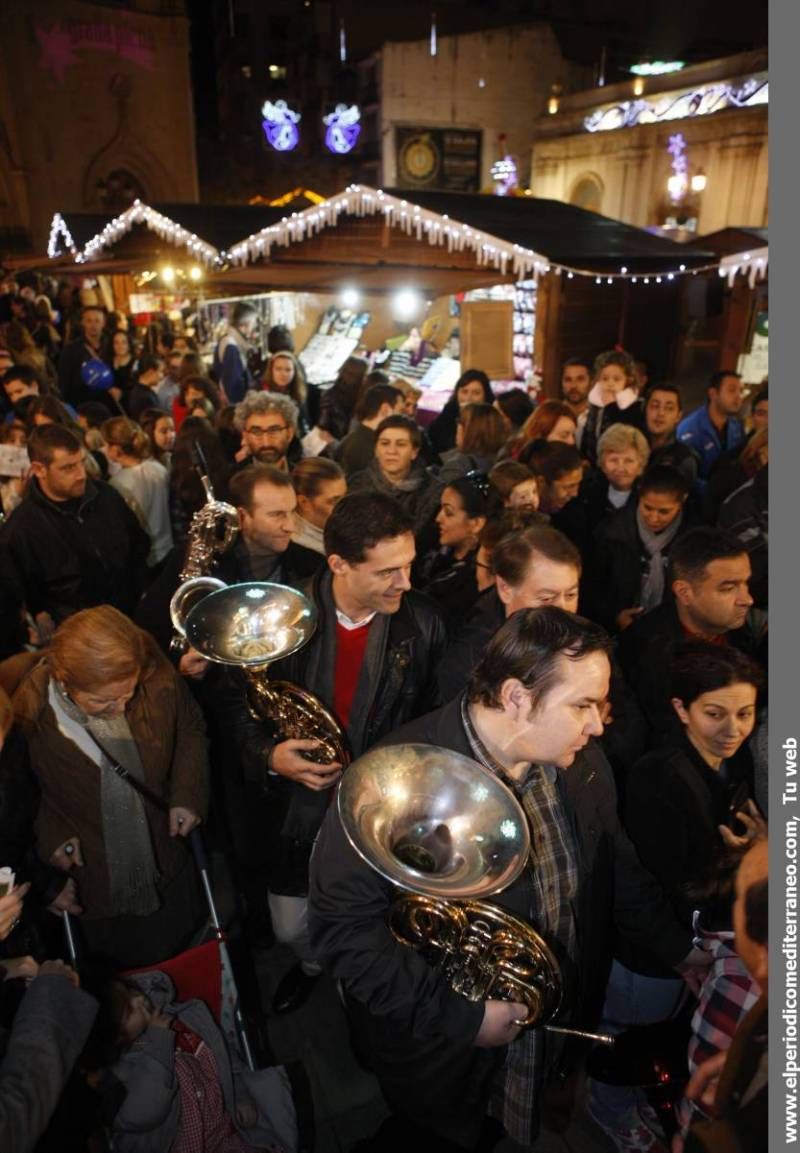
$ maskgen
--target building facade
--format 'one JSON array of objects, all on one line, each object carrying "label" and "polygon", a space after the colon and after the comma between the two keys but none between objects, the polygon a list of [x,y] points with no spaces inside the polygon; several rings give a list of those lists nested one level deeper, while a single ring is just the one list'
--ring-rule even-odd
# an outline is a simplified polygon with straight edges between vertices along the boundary
[{"label": "building facade", "polygon": [[529,183],[531,123],[543,115],[554,83],[568,91],[583,86],[589,79],[588,69],[565,60],[549,24],[531,23],[438,38],[434,57],[430,40],[389,42],[362,66],[365,147],[364,180],[382,186],[475,192],[492,189],[492,165],[506,154],[515,159],[520,187]]},{"label": "building facade", "polygon": [[699,64],[662,77],[632,77],[630,81],[561,97],[552,103],[550,112],[533,122],[532,187],[534,195],[572,203],[643,228],[664,228],[681,240],[730,227],[766,227],[768,220],[768,89],[766,52],[756,52]]},{"label": "building facade", "polygon": [[198,200],[193,109],[189,71],[189,35],[182,0],[135,0],[125,6],[69,0],[37,0],[36,5],[0,0],[3,34],[0,40],[0,254],[45,251],[53,212],[62,210],[109,212],[127,207],[137,196],[148,203]]}]

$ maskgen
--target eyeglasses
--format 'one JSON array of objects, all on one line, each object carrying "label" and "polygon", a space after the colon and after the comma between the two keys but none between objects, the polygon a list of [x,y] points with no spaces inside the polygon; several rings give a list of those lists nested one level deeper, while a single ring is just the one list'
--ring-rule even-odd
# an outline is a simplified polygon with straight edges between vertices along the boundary
[{"label": "eyeglasses", "polygon": [[262,428],[258,426],[248,426],[244,431],[249,436],[261,437],[262,436],[276,436],[286,431],[290,426],[285,425],[272,425],[266,428]]}]

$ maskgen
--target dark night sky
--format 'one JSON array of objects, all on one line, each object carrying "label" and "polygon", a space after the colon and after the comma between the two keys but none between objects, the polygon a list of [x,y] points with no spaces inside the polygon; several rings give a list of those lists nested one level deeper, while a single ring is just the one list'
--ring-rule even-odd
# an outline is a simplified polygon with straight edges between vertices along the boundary
[{"label": "dark night sky", "polygon": [[[335,0],[334,10],[345,17],[351,61],[378,48],[383,40],[418,39],[428,36],[432,9],[436,10],[439,36],[528,20],[545,20],[552,24],[565,55],[579,63],[598,66],[603,45],[607,51],[606,82],[625,77],[624,66],[646,58],[681,59],[689,63],[767,46],[767,0],[404,0],[397,4],[381,0],[381,7],[368,9],[369,17],[365,19],[364,0]],[[192,24],[194,88],[199,127],[208,126],[214,118],[213,4],[206,0],[188,0],[187,6]],[[258,0],[259,10],[284,14],[291,6],[291,0]],[[225,12],[230,0],[225,0],[219,7]],[[304,0],[296,0],[297,9],[302,10]]]}]

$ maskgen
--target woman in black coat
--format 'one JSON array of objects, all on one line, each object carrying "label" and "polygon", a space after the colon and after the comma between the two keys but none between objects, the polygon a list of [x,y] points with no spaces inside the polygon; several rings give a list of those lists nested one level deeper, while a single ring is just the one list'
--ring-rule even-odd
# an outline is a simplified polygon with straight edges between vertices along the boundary
[{"label": "woman in black coat", "polygon": [[[766,826],[752,799],[752,783],[734,757],[752,731],[756,715],[756,698],[763,679],[757,665],[736,649],[690,640],[678,652],[673,666],[672,703],[684,733],[643,757],[628,776],[622,821],[643,866],[659,881],[680,924],[690,931],[695,903],[687,893],[709,878],[724,853],[745,847],[756,837],[765,834]],[[606,994],[603,1027],[612,1032],[669,1019],[680,1008],[685,992],[683,984],[648,951],[618,939]],[[591,1081],[589,1112],[619,1144],[643,1125],[641,1090],[614,1087]]]},{"label": "woman in black coat", "polygon": [[421,589],[437,603],[449,631],[463,621],[479,596],[475,563],[479,545],[479,536],[488,519],[499,514],[499,500],[484,474],[471,472],[464,476],[453,479],[442,491],[439,510],[435,519],[441,547],[429,559],[420,584]]},{"label": "woman in black coat", "polygon": [[663,466],[648,471],[641,480],[634,497],[619,511],[602,519],[594,531],[591,549],[583,579],[581,601],[583,612],[612,632],[621,631],[631,623],[634,616],[659,606],[668,587],[666,571],[672,544],[694,523],[685,508],[689,484],[677,470]]},{"label": "woman in black coat", "polygon": [[672,674],[672,706],[683,728],[683,735],[644,756],[633,768],[627,783],[624,823],[645,867],[660,881],[679,916],[690,925],[692,911],[682,891],[685,885],[697,883],[708,874],[726,847],[743,847],[766,827],[752,799],[752,784],[743,759],[735,756],[752,732],[756,718],[756,699],[764,680],[760,669],[750,658],[731,646],[713,645],[703,641],[688,641],[677,651]]}]

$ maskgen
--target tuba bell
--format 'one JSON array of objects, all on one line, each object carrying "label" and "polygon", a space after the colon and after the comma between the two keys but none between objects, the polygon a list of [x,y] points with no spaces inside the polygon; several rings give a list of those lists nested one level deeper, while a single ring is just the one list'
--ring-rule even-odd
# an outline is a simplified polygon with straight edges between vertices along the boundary
[{"label": "tuba bell", "polygon": [[530,857],[530,833],[525,813],[509,788],[487,769],[459,753],[427,745],[411,744],[372,750],[351,764],[338,786],[337,805],[344,831],[353,848],[373,869],[402,891],[390,909],[389,928],[397,941],[420,951],[430,963],[438,967],[451,988],[471,1001],[498,1000],[522,1002],[528,1011],[520,1023],[611,1044],[613,1037],[552,1024],[562,1005],[562,983],[559,963],[544,938],[534,928],[486,899],[508,887],[524,870]]},{"label": "tuba bell", "polygon": [[305,755],[320,762],[337,761],[345,765],[348,759],[346,736],[333,714],[312,693],[287,681],[267,679],[267,669],[270,664],[295,652],[309,641],[316,627],[317,611],[312,601],[295,589],[275,583],[253,582],[230,585],[211,577],[195,577],[183,583],[173,596],[170,607],[173,626],[189,645],[210,661],[240,667],[244,672],[250,709],[255,719],[272,721],[280,739],[298,738],[319,740],[321,749]]}]

